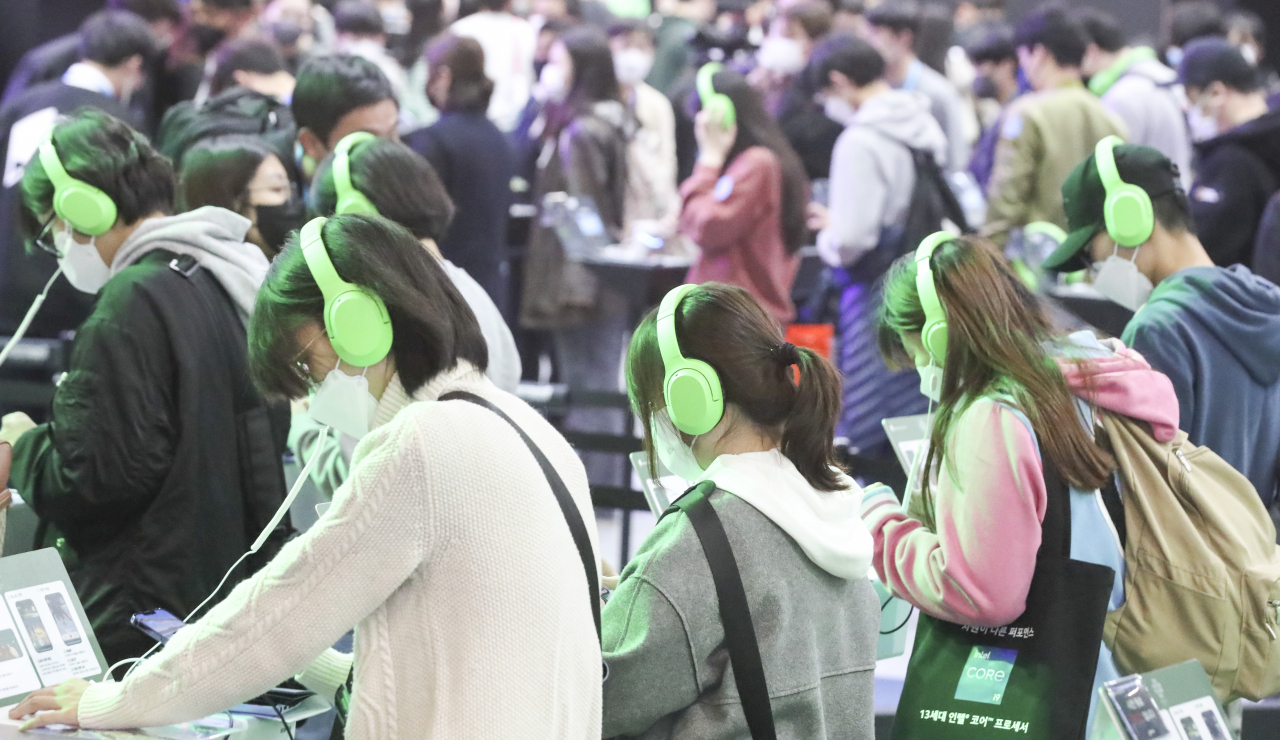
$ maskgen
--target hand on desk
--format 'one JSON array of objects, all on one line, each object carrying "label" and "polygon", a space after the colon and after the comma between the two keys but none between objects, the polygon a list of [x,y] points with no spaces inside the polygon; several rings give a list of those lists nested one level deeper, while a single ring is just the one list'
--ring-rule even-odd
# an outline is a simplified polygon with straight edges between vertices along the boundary
[{"label": "hand on desk", "polygon": [[21,727],[21,731],[57,724],[72,726],[78,726],[78,707],[89,683],[82,679],[70,679],[55,687],[46,687],[32,693],[10,711],[9,718],[14,721],[43,711]]},{"label": "hand on desk", "polygon": [[0,441],[6,442],[12,446],[21,436],[35,427],[35,423],[25,412],[15,412],[3,416],[0,422]]}]

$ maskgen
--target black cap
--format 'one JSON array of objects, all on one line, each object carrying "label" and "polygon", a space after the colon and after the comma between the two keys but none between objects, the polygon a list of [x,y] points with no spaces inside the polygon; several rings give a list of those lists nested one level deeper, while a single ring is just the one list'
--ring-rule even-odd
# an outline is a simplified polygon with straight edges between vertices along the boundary
[{"label": "black cap", "polygon": [[1179,67],[1179,80],[1185,87],[1201,89],[1215,82],[1221,82],[1233,89],[1244,92],[1256,90],[1260,85],[1258,70],[1247,62],[1239,50],[1223,37],[1201,37],[1191,41],[1183,49],[1183,57]]},{"label": "black cap", "polygon": [[[1069,174],[1062,187],[1064,206],[1067,218],[1067,238],[1042,265],[1044,269],[1062,272],[1074,272],[1088,267],[1088,260],[1079,254],[1098,232],[1105,229],[1104,212],[1106,193],[1095,160],[1095,155],[1090,155]],[[1139,186],[1153,198],[1176,191],[1180,186],[1177,168],[1168,158],[1153,148],[1131,144],[1120,144],[1113,149],[1119,175],[1124,182]]]}]

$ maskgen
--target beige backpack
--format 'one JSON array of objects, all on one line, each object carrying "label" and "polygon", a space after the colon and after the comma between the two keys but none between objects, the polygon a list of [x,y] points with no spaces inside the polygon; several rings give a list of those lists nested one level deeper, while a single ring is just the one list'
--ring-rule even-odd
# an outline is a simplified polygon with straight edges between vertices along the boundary
[{"label": "beige backpack", "polygon": [[1275,526],[1250,481],[1208,448],[1191,445],[1183,431],[1170,443],[1156,442],[1146,424],[1104,412],[1102,444],[1109,445],[1119,464],[1127,539],[1125,547],[1125,605],[1107,615],[1104,637],[1122,674],[1145,672],[1195,658],[1203,664],[1222,702],[1241,697],[1257,700],[1280,693],[1280,556],[1277,550]]}]

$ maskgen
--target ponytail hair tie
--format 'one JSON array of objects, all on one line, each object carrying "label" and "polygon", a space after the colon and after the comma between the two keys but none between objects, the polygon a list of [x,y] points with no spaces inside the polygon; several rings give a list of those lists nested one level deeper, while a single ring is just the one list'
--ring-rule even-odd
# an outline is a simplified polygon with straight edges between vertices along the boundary
[{"label": "ponytail hair tie", "polygon": [[800,364],[801,359],[798,350],[794,344],[788,342],[784,342],[773,349],[773,356],[780,366],[787,367]]}]

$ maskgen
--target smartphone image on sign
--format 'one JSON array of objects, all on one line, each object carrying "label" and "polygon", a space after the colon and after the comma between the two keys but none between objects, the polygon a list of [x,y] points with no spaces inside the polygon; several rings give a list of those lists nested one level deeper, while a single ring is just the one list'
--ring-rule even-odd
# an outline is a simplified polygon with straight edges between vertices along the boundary
[{"label": "smartphone image on sign", "polygon": [[1213,740],[1227,740],[1227,735],[1224,729],[1217,711],[1203,711],[1202,716]]},{"label": "smartphone image on sign", "polygon": [[131,625],[161,643],[167,643],[177,631],[186,626],[184,622],[166,610],[162,609],[157,609],[150,612],[135,614],[131,619]]},{"label": "smartphone image on sign", "polygon": [[13,630],[0,630],[0,662],[23,658],[23,653],[19,641]]},{"label": "smartphone image on sign", "polygon": [[64,644],[69,646],[79,644],[82,638],[70,613],[64,597],[59,593],[54,593],[44,596]]},{"label": "smartphone image on sign", "polygon": [[32,644],[36,652],[46,652],[53,649],[53,644],[33,601],[28,598],[17,602],[15,606],[30,638]]}]

